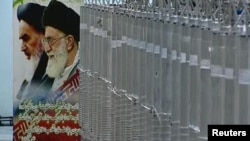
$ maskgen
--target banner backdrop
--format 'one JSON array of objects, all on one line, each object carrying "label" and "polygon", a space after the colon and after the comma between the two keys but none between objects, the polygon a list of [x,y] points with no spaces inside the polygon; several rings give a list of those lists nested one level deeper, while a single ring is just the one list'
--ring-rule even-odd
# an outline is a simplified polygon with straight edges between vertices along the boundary
[{"label": "banner backdrop", "polygon": [[[80,16],[78,15],[81,4],[80,2],[68,1],[60,2],[56,1],[28,2],[18,3],[19,0],[14,2],[13,14],[14,28],[13,40],[14,44],[14,63],[14,105],[13,109],[14,113],[14,141],[81,141],[79,118],[79,80],[80,78],[78,66],[80,60],[78,52],[79,32],[77,25],[79,25]],[[68,8],[72,10],[65,10]],[[47,10],[46,14],[43,12]],[[46,25],[44,29],[44,24]]]}]

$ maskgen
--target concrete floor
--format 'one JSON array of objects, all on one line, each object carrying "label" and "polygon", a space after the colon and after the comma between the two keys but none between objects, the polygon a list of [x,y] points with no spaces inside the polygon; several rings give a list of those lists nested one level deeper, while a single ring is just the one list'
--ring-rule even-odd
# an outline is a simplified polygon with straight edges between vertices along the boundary
[{"label": "concrete floor", "polygon": [[13,139],[13,127],[11,126],[0,126],[0,141],[12,141]]}]

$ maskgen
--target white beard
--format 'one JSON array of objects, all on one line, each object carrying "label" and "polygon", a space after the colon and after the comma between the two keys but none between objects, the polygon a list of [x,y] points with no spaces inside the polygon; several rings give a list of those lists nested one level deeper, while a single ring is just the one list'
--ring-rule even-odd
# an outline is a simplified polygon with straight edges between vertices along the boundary
[{"label": "white beard", "polygon": [[54,57],[50,59],[51,58],[49,58],[46,70],[46,73],[49,77],[54,78],[58,77],[61,73],[62,74],[66,66],[68,59],[68,52],[66,48],[66,44],[64,42],[63,44],[59,49],[57,52],[47,54],[48,56],[50,55],[54,55]]}]

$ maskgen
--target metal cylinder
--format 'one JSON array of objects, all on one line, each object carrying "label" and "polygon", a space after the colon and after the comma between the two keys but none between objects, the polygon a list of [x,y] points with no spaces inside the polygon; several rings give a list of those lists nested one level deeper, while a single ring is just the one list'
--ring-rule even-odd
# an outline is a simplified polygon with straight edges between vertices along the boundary
[{"label": "metal cylinder", "polygon": [[190,55],[189,59],[190,75],[190,81],[189,85],[190,95],[190,115],[189,120],[190,118],[189,133],[190,131],[189,141],[197,141],[198,136],[200,131],[200,110],[201,90],[201,73],[200,66],[201,58],[202,38],[202,31],[200,28],[199,23],[198,25],[199,19],[197,18],[192,18],[190,22],[191,28],[191,38]]},{"label": "metal cylinder", "polygon": [[174,141],[180,141],[180,125],[181,103],[181,96],[180,98],[181,88],[180,80],[181,72],[181,65],[180,61],[181,45],[179,41],[181,41],[181,31],[182,27],[179,22],[179,17],[176,15],[174,15],[172,21],[173,35],[172,39],[174,39],[177,41],[173,41],[172,44],[172,52],[171,56],[172,60],[172,98],[173,99],[172,106],[172,119],[171,123],[172,125],[171,129],[172,129],[171,139]]},{"label": "metal cylinder", "polygon": [[198,135],[199,140],[207,140],[207,125],[211,123],[210,121],[211,115],[212,114],[210,110],[211,110],[211,55],[212,37],[212,33],[208,25],[209,25],[210,21],[208,20],[201,20],[201,38],[202,36],[201,51],[200,69],[201,73],[201,93],[200,108],[201,106],[200,113],[200,130],[199,137]]}]

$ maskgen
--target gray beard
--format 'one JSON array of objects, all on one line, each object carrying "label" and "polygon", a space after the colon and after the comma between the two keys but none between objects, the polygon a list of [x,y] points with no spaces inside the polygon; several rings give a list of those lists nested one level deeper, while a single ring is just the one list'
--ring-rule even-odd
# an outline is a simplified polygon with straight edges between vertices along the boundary
[{"label": "gray beard", "polygon": [[53,58],[48,60],[47,68],[46,69],[46,73],[49,77],[54,78],[55,78],[62,74],[63,73],[67,63],[68,59],[68,53],[66,49],[66,44],[62,45],[64,46],[59,47],[59,50],[53,54],[54,56]]}]

